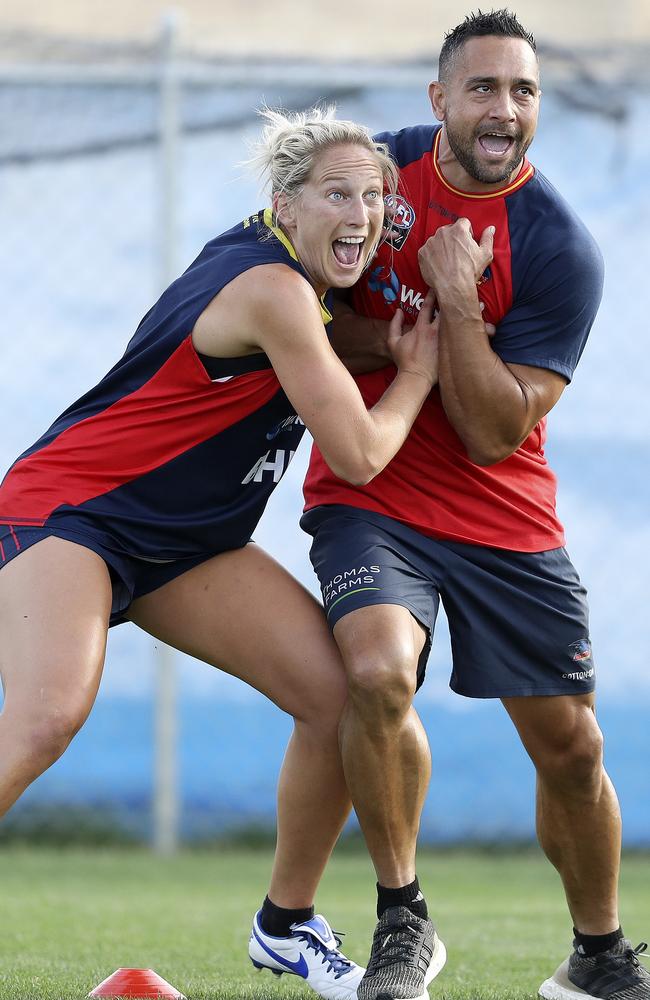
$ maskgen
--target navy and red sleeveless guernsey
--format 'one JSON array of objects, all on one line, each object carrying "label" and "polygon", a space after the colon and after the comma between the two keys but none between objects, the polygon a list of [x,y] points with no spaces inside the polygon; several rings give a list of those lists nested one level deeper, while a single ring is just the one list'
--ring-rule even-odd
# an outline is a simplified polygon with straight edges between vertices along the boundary
[{"label": "navy and red sleeveless guernsey", "polygon": [[[437,162],[441,126],[416,126],[375,137],[387,143],[400,168],[400,188],[391,205],[392,217],[387,238],[354,290],[352,302],[356,311],[366,316],[389,319],[400,305],[407,315],[416,315],[427,289],[419,271],[417,251],[438,228],[467,216],[477,239],[488,225],[496,226],[494,257],[477,292],[484,305],[484,319],[498,327],[491,346],[504,362],[552,369],[570,381],[596,314],[602,292],[602,258],[592,236],[552,186],[526,159],[514,182],[490,194],[469,194],[453,188],[444,178]],[[344,504],[390,516],[431,537],[525,552],[545,551],[565,544],[563,530],[556,514],[556,480],[544,457],[545,421],[540,422],[512,456],[488,468],[473,464],[445,415],[438,390],[433,389],[403,447],[384,471],[365,487],[350,486],[333,475],[315,446],[305,485],[306,509],[325,504]],[[356,378],[367,406],[374,405],[395,375],[394,366]]]},{"label": "navy and red sleeveless guernsey", "polygon": [[[265,354],[234,358],[215,358],[197,355],[190,336],[199,316],[220,289],[249,268],[268,263],[283,263],[307,277],[289,240],[273,225],[269,209],[249,218],[207,244],[193,264],[165,292],[140,323],[122,358],[99,384],[65,411],[42,437],[13,464],[0,486],[0,524],[21,528],[73,523],[81,535],[100,533],[114,551],[156,561],[181,559],[240,547],[249,540],[270,495],[286,469],[305,429],[284,393]],[[323,320],[332,318],[322,303]]]}]

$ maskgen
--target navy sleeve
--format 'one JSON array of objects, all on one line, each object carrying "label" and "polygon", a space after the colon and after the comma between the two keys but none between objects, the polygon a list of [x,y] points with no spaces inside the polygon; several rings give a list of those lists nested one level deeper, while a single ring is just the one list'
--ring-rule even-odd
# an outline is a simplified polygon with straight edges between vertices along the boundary
[{"label": "navy sleeve", "polygon": [[[601,300],[603,284],[603,261],[599,248],[586,228],[540,175],[537,187],[542,184],[542,197],[523,197],[507,207],[511,238],[513,297],[512,307],[498,326],[491,345],[504,362],[540,367],[556,371],[570,381],[583,350]],[[519,194],[527,194],[525,187]]]},{"label": "navy sleeve", "polygon": [[407,127],[395,132],[383,132],[373,136],[374,141],[386,144],[390,153],[400,168],[404,168],[432,150],[435,134],[441,126],[433,124],[427,124]]}]

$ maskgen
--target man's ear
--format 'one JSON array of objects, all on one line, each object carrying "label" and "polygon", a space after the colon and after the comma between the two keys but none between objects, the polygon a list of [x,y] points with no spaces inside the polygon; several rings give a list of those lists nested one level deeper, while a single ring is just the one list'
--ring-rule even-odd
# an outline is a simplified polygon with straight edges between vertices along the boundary
[{"label": "man's ear", "polygon": [[446,94],[445,85],[439,81],[434,81],[429,84],[428,91],[429,98],[433,112],[438,121],[444,121],[446,116]]}]

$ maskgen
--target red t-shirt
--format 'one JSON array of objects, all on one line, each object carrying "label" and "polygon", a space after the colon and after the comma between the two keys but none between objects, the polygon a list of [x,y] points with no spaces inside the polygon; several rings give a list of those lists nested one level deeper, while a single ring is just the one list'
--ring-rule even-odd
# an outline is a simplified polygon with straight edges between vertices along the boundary
[{"label": "red t-shirt", "polygon": [[[593,238],[547,180],[526,161],[515,181],[500,190],[489,194],[466,194],[448,184],[437,165],[437,149],[441,132],[438,126],[419,126],[376,137],[387,143],[400,168],[400,189],[394,204],[389,236],[352,293],[355,311],[367,316],[390,319],[398,305],[408,314],[416,315],[427,289],[419,271],[417,250],[433,232],[463,216],[469,218],[477,239],[488,224],[496,227],[494,258],[479,289],[484,319],[498,327],[491,346],[504,362],[536,366],[557,371],[570,381],[594,319],[602,292],[602,259]],[[544,456],[545,420],[541,421],[511,457],[486,468],[470,462],[464,446],[448,421],[436,387],[426,401],[403,447],[384,471],[363,488],[351,485],[334,476],[315,445],[304,488],[307,509],[324,504],[345,504],[391,516],[428,536],[518,551],[542,551],[564,545],[564,532],[556,513],[556,479]],[[394,366],[355,378],[368,407],[374,405],[396,374]]]}]

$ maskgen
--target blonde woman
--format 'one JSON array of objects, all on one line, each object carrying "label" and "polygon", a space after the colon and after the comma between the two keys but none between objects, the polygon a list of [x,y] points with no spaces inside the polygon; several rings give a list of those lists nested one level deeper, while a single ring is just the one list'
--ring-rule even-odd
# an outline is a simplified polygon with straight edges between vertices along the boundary
[{"label": "blonde woman", "polygon": [[271,181],[272,208],[254,214],[207,244],[190,268],[170,286],[143,319],[120,360],[101,382],[75,403],[11,466],[0,488],[0,669],[6,701],[0,720],[0,815],[62,754],[91,711],[102,673],[108,627],[127,619],[172,646],[243,679],[292,716],[295,724],[279,778],[277,848],[268,896],[254,922],[250,953],[255,965],[300,975],[324,998],[352,1000],[363,971],[342,954],[326,920],[313,914],[317,884],[351,806],[338,753],[337,727],[346,696],[345,674],[319,604],[279,565],[250,540],[264,508],[307,426],[337,476],[362,485],[381,471],[399,449],[438,375],[436,331],[429,299],[413,329],[403,335],[400,313],[391,327],[389,344],[399,374],[376,405],[368,411],[354,382],[328,344],[326,290],[354,285],[376,248],[382,232],[385,189],[395,190],[395,169],[384,148],[372,141],[365,129],[317,110],[291,116],[269,111],[257,159]]}]

